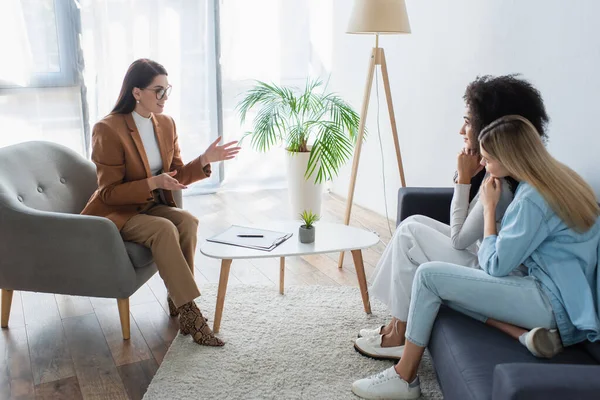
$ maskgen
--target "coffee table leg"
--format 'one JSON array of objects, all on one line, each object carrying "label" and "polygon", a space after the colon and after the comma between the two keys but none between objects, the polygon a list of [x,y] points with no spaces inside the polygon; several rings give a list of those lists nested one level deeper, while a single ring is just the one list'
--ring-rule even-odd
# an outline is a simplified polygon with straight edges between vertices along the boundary
[{"label": "coffee table leg", "polygon": [[365,273],[362,254],[361,250],[353,250],[351,251],[353,258],[357,275],[365,312],[369,314],[371,313],[371,310],[367,285],[366,275]]},{"label": "coffee table leg", "polygon": [[220,275],[217,297],[216,307],[213,328],[213,333],[218,333],[220,328],[222,314],[227,286],[230,268],[232,261],[231,259],[223,259],[221,264]]},{"label": "coffee table leg", "polygon": [[284,281],[285,261],[285,257],[281,257],[280,260],[280,282],[279,293],[283,295],[284,293]]}]

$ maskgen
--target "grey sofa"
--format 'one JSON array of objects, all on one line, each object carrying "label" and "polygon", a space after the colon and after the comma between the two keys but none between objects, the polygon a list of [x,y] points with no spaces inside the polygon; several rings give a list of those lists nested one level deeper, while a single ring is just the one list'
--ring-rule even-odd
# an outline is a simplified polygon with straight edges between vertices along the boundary
[{"label": "grey sofa", "polygon": [[[2,292],[1,327],[8,327],[13,290],[41,292],[117,299],[124,339],[129,339],[129,297],[157,271],[149,250],[140,245],[123,241],[115,225],[107,218],[78,215],[98,185],[94,164],[67,148],[48,142],[27,142],[0,149],[0,288]],[[176,203],[181,206],[181,193],[177,192]]]},{"label": "grey sofa", "polygon": [[[570,347],[550,360],[536,358],[515,340],[497,330],[446,307],[442,307],[434,325],[430,342],[428,346],[445,400],[583,400],[600,399],[600,343],[584,343]],[[448,224],[450,205],[453,188],[403,188],[399,190],[397,223],[414,214],[426,215]]]}]

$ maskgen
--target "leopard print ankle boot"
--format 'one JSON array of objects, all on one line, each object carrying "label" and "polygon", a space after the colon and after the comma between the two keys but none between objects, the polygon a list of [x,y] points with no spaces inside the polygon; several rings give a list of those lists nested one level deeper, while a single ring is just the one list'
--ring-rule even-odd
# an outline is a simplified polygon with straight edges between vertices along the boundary
[{"label": "leopard print ankle boot", "polygon": [[168,307],[169,309],[169,315],[172,317],[178,316],[179,315],[179,311],[175,305],[169,294],[167,296]]},{"label": "leopard print ankle boot", "polygon": [[[168,307],[169,309],[169,315],[173,317],[177,316],[180,314],[179,310],[175,305],[169,294],[167,296]],[[208,322],[208,318],[204,318],[206,322]],[[183,335],[187,335],[187,332],[186,334]]]},{"label": "leopard print ankle boot", "polygon": [[183,335],[191,334],[195,342],[202,345],[211,346],[223,346],[225,343],[215,336],[206,321],[196,304],[192,301],[183,305],[178,309],[180,313],[179,318],[180,326],[180,330]]}]

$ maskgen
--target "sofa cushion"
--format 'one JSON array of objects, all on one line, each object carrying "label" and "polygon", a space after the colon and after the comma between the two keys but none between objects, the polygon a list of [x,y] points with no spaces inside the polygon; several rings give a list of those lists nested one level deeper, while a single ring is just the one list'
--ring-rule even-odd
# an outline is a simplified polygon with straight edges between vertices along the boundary
[{"label": "sofa cushion", "polygon": [[599,363],[600,363],[600,342],[585,342],[583,346],[584,346],[587,352]]},{"label": "sofa cushion", "polygon": [[142,245],[132,242],[124,242],[126,250],[132,263],[135,268],[143,268],[148,266],[153,263],[153,259],[151,251],[146,247]]},{"label": "sofa cushion", "polygon": [[527,349],[514,339],[496,329],[486,325],[448,308],[442,307],[434,326],[429,346],[429,350],[431,354],[445,400],[474,400],[491,399],[492,395],[493,372],[496,365],[506,363],[540,363],[597,364],[596,360],[581,346],[572,346],[552,359],[539,359],[530,354]]}]

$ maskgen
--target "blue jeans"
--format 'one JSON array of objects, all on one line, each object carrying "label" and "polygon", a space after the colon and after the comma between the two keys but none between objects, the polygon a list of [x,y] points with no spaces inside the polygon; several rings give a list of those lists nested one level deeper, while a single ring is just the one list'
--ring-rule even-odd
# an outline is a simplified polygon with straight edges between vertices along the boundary
[{"label": "blue jeans", "polygon": [[528,329],[539,327],[551,329],[556,328],[555,318],[549,301],[534,277],[522,276],[492,277],[482,270],[441,262],[429,262],[420,266],[414,279],[407,323],[406,339],[419,346],[425,347],[428,343],[434,322],[441,304],[443,303],[456,310],[485,323],[488,317]]}]

